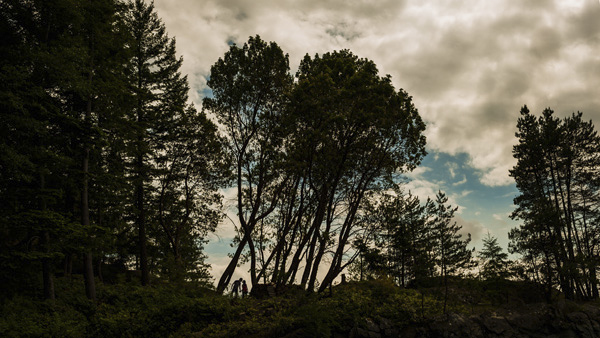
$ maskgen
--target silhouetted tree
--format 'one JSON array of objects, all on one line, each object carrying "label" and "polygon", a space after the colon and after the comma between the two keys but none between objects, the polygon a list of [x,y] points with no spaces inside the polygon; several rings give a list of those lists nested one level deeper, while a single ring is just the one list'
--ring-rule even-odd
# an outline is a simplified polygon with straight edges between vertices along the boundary
[{"label": "silhouetted tree", "polygon": [[228,285],[244,249],[248,244],[251,263],[251,281],[254,286],[257,282],[256,263],[256,252],[252,236],[258,223],[273,211],[279,199],[280,191],[284,188],[286,179],[277,167],[282,149],[282,135],[277,134],[277,128],[285,107],[286,99],[285,95],[292,85],[288,58],[274,42],[266,43],[258,36],[252,37],[241,48],[233,44],[227,53],[212,66],[210,78],[207,84],[212,90],[213,96],[204,99],[204,109],[216,115],[219,122],[224,128],[227,145],[227,153],[234,167],[235,186],[237,190],[237,209],[239,225],[239,240],[236,251],[218,282],[217,291],[222,293]]},{"label": "silhouetted tree", "polygon": [[502,251],[502,247],[498,243],[496,237],[491,236],[488,231],[487,236],[483,238],[483,248],[478,254],[478,258],[480,258],[481,269],[480,276],[486,280],[505,279],[508,275],[508,254]]},{"label": "silhouetted tree", "polygon": [[581,112],[560,120],[554,116],[552,109],[546,109],[539,118],[531,115],[527,107],[523,107],[517,123],[519,143],[514,146],[513,153],[518,162],[511,172],[521,193],[515,200],[517,208],[511,216],[515,219],[520,219],[525,222],[517,229],[513,229],[510,234],[511,250],[522,254],[525,262],[543,277],[549,294],[556,283],[568,298],[598,298],[597,259],[598,225],[599,182],[597,171],[600,164],[600,138],[597,134],[592,123],[583,121]]},{"label": "silhouetted tree", "polygon": [[421,134],[425,127],[409,95],[403,90],[396,91],[389,76],[380,77],[376,66],[372,61],[360,58],[345,50],[312,57],[305,56],[298,70],[298,81],[291,95],[291,113],[296,127],[291,140],[291,156],[305,165],[307,178],[316,204],[309,231],[311,237],[306,248],[306,261],[301,283],[311,291],[314,287],[318,272],[325,254],[328,250],[332,251],[331,262],[319,289],[325,289],[352,259],[346,260],[351,241],[356,229],[356,218],[367,191],[389,188],[393,179],[393,175],[414,169],[424,155],[425,137]]},{"label": "silhouetted tree", "polygon": [[448,200],[447,196],[443,193],[440,190],[436,196],[435,205],[431,211],[432,220],[432,238],[434,242],[433,249],[435,260],[439,269],[440,275],[443,279],[445,291],[444,298],[444,313],[446,312],[448,293],[448,277],[459,274],[462,269],[471,267],[472,263],[472,251],[467,248],[471,238],[470,233],[464,240],[462,235],[458,233],[462,227],[453,220],[454,214],[458,209],[458,207],[452,207],[446,204]]}]

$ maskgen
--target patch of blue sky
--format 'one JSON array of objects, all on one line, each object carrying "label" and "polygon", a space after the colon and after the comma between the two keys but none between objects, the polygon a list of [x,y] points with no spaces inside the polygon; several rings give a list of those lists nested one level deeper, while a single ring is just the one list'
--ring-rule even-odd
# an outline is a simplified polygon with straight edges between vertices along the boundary
[{"label": "patch of blue sky", "polygon": [[210,236],[209,242],[205,246],[205,251],[218,255],[223,256],[227,256],[227,254],[232,253],[236,250],[232,246],[232,242],[230,238],[218,238],[215,236]]},{"label": "patch of blue sky", "polygon": [[423,161],[420,167],[412,174],[407,175],[414,182],[408,184],[407,188],[417,189],[425,187],[417,195],[423,199],[423,192],[427,192],[433,200],[438,190],[445,192],[453,205],[458,206],[457,222],[463,223],[463,227],[467,228],[474,238],[472,244],[479,249],[481,245],[481,238],[489,231],[491,235],[496,236],[506,251],[508,243],[508,233],[511,228],[516,227],[519,223],[510,219],[509,216],[514,209],[513,199],[519,194],[514,183],[503,186],[489,186],[482,184],[480,179],[483,173],[470,165],[469,155],[465,153],[459,153],[455,155],[440,152],[430,151]]},{"label": "patch of blue sky", "polygon": [[[198,95],[202,98],[206,97],[209,98],[213,98],[214,96],[212,91],[209,87],[205,86],[201,89],[197,90]],[[209,81],[210,77],[208,76],[205,77],[205,78],[207,82]]]}]

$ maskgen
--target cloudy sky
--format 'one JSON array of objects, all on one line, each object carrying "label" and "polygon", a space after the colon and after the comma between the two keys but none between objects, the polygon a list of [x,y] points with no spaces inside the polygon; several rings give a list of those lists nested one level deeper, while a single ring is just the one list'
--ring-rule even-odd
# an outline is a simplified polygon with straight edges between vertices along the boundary
[{"label": "cloudy sky", "polygon": [[[395,87],[405,89],[414,99],[415,104],[427,125],[427,145],[429,154],[419,168],[409,175],[412,180],[406,188],[422,197],[433,196],[439,188],[449,195],[453,204],[460,207],[457,221],[474,236],[474,246],[480,246],[482,236],[488,231],[506,247],[508,230],[518,224],[507,217],[513,209],[512,199],[518,193],[507,171],[516,163],[511,153],[519,110],[525,103],[536,115],[549,106],[561,117],[582,110],[586,119],[600,120],[600,0],[276,0],[153,0],[170,36],[176,37],[178,51],[184,58],[183,72],[188,74],[192,89],[191,98],[200,108],[210,66],[227,51],[229,43],[243,44],[251,36],[259,34],[263,40],[276,42],[290,57],[290,63],[293,72],[304,55],[346,49],[361,57],[369,58],[377,64],[381,74],[391,74]],[[214,268],[213,274],[218,276],[229,249],[230,227],[224,226],[208,247]]]}]

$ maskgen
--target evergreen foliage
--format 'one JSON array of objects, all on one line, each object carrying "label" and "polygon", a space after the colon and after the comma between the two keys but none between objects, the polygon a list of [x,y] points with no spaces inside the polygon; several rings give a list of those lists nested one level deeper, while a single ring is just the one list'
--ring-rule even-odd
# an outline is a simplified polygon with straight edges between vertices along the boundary
[{"label": "evergreen foliage", "polygon": [[582,113],[575,113],[563,119],[556,118],[552,109],[545,109],[540,117],[533,116],[525,105],[517,122],[519,144],[514,146],[513,153],[518,163],[510,172],[521,194],[515,198],[516,209],[511,216],[524,222],[521,226],[510,231],[511,251],[521,254],[529,277],[546,286],[548,298],[554,287],[559,287],[566,297],[572,299],[598,298],[598,222],[599,184],[597,171],[600,166],[600,139],[591,121],[584,121]]},{"label": "evergreen foliage", "polygon": [[434,271],[434,261],[430,257],[433,247],[433,242],[431,236],[431,230],[427,221],[427,212],[430,208],[431,200],[422,205],[418,198],[409,193],[405,195],[397,186],[392,192],[373,195],[368,201],[362,222],[368,229],[364,237],[357,239],[354,245],[360,253],[358,259],[351,269],[353,277],[362,280],[366,278],[375,278],[387,276],[401,286],[406,286],[414,280],[432,276]]},{"label": "evergreen foliage", "polygon": [[489,280],[493,280],[507,278],[509,274],[508,263],[508,254],[502,251],[502,247],[498,243],[496,237],[491,236],[488,231],[487,236],[483,238],[483,248],[478,254],[478,258],[481,259],[481,269],[480,276],[484,279]]},{"label": "evergreen foliage", "polygon": [[[2,1],[2,49],[0,96],[2,100],[2,131],[0,146],[0,193],[2,242],[0,247],[3,293],[7,295],[43,288],[45,298],[55,299],[53,280],[55,274],[69,275],[74,272],[84,274],[87,298],[94,299],[97,280],[103,280],[103,268],[124,271],[141,266],[143,284],[149,283],[149,268],[154,269],[154,274],[176,279],[209,280],[201,246],[208,232],[214,230],[220,218],[220,196],[217,191],[227,178],[227,164],[221,157],[222,146],[216,127],[206,116],[189,105],[187,78],[180,73],[181,60],[176,57],[174,40],[168,37],[152,6],[140,1],[126,3],[114,0],[82,1],[77,0],[41,1]],[[139,237],[140,219],[146,226],[147,234]],[[147,240],[154,244],[146,253],[140,249]]]}]

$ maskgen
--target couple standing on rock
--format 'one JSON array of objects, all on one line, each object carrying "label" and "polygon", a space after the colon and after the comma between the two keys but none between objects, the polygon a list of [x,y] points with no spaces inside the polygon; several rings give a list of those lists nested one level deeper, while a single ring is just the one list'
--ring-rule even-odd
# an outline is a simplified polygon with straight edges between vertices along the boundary
[{"label": "couple standing on rock", "polygon": [[241,278],[239,280],[235,280],[232,285],[232,294],[235,299],[236,297],[237,299],[240,288],[241,288],[242,294],[242,298],[243,298],[247,297],[248,293],[248,288],[246,282],[246,281]]}]

